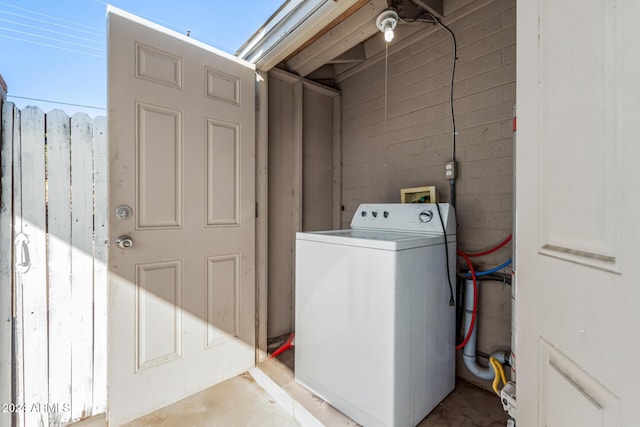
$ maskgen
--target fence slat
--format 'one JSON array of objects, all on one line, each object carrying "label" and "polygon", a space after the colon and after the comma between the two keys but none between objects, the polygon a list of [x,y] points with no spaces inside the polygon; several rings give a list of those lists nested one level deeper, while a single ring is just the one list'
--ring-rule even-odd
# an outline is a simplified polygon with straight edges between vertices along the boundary
[{"label": "fence slat", "polygon": [[72,372],[72,419],[83,418],[91,414],[93,389],[92,381],[93,367],[93,231],[92,217],[93,213],[92,192],[93,174],[91,161],[92,157],[92,139],[93,127],[92,120],[85,114],[77,113],[71,117],[71,144],[72,228],[72,285],[73,319],[72,353],[73,357]]},{"label": "fence slat", "polygon": [[[12,205],[13,173],[12,169],[13,155],[13,129],[14,105],[9,102],[4,102],[2,110],[2,134],[0,138],[0,187],[1,191],[0,208],[0,334],[1,339],[0,346],[0,396],[0,402],[12,402],[12,353],[11,349],[12,335],[12,257],[13,247]],[[11,426],[11,412],[0,412],[0,426]]]},{"label": "fence slat", "polygon": [[[14,360],[15,389],[14,402],[17,405],[24,405],[24,371],[23,348],[23,322],[22,289],[21,282],[14,277],[13,299],[14,309],[14,349],[15,347]],[[22,207],[22,201],[19,196],[21,191],[22,185],[21,147],[20,132],[20,123],[21,111],[14,107],[13,116],[13,133],[11,138],[13,145],[13,172],[14,234],[22,228],[22,221],[20,214]],[[17,427],[21,427],[25,426],[24,412],[18,412],[14,414]],[[15,253],[12,258],[12,263],[15,263]],[[15,252],[15,246],[12,241],[12,248]]]},{"label": "fence slat", "polygon": [[107,392],[107,274],[108,234],[108,163],[107,140],[107,122],[106,117],[95,117],[94,124],[93,142],[94,152],[93,162],[94,176],[94,303],[94,339],[93,406],[93,414],[99,414],[106,411]]},{"label": "fence slat", "polygon": [[[22,199],[21,214],[22,218],[21,228],[16,230],[16,265],[18,286],[22,285],[23,327],[23,358],[25,367],[24,374],[25,422],[26,426],[48,425],[48,414],[40,405],[48,404],[48,389],[47,385],[48,371],[47,303],[46,258],[45,168],[44,143],[45,119],[44,113],[39,108],[27,107],[21,113],[21,172],[22,182],[21,191],[17,196]],[[22,233],[24,240],[19,239],[18,233]]]},{"label": "fence slat", "polygon": [[72,354],[71,341],[72,318],[71,313],[74,308],[70,307],[71,295],[71,238],[70,149],[70,119],[62,110],[55,110],[47,114],[46,128],[47,136],[47,177],[48,199],[48,255],[49,291],[49,402],[58,406],[58,410],[50,413],[50,425],[54,426],[63,425],[71,421],[71,411],[65,411],[63,405],[71,403]]}]

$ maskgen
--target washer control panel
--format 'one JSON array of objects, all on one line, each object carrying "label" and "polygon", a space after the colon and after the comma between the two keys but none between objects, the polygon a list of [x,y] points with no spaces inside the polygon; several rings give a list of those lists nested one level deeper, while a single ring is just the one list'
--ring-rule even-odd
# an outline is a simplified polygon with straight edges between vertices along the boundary
[{"label": "washer control panel", "polygon": [[[443,223],[447,234],[455,234],[456,227],[454,209],[448,204],[443,203],[435,204],[399,204],[361,204],[355,213],[351,224],[352,229],[371,229],[385,231],[416,232],[434,234],[443,234]],[[439,216],[438,207],[440,211]]]},{"label": "washer control panel", "polygon": [[[366,215],[370,215],[374,218],[377,218],[379,214],[379,211],[377,210],[372,210],[369,212],[365,210],[361,210],[363,211],[360,211],[363,218],[365,218],[368,216]],[[382,217],[384,218],[388,218],[389,216],[389,212],[387,211],[383,211],[382,213]]]}]

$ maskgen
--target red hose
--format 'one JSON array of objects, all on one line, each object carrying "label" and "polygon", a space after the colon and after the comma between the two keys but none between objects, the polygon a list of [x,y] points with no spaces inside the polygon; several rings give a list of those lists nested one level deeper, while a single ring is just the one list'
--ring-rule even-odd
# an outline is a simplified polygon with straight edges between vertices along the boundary
[{"label": "red hose", "polygon": [[[474,302],[471,321],[468,330],[464,339],[460,344],[455,347],[456,351],[462,349],[466,345],[470,338],[472,334],[475,324],[477,315],[478,297],[478,288],[476,276],[475,271],[471,262],[468,255],[458,249],[456,253],[464,258],[470,270],[473,283],[474,293]],[[509,241],[512,238],[509,236]],[[506,240],[505,245],[506,243],[508,240]]]},{"label": "red hose", "polygon": [[509,242],[511,241],[512,237],[511,233],[505,240],[493,248],[490,249],[482,252],[471,254],[467,254],[466,256],[471,258],[472,257],[477,257],[486,255],[494,252],[503,247]]},{"label": "red hose", "polygon": [[468,330],[464,339],[460,344],[455,347],[456,351],[464,348],[471,336],[474,328],[477,316],[478,296],[478,286],[475,271],[469,258],[483,256],[494,252],[505,246],[509,242],[513,239],[511,233],[505,240],[493,248],[482,252],[471,254],[466,254],[458,249],[456,253],[464,258],[469,268],[473,282],[474,296],[474,302],[471,321]]},{"label": "red hose", "polygon": [[292,343],[294,339],[295,335],[295,333],[291,333],[287,340],[286,340],[284,344],[283,344],[268,357],[268,359],[271,359],[279,355],[293,347]]}]

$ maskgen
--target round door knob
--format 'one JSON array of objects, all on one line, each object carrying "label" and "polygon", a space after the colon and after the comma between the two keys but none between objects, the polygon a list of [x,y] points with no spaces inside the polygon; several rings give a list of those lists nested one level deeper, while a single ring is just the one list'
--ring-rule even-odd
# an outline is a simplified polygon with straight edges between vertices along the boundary
[{"label": "round door knob", "polygon": [[121,236],[116,239],[116,246],[121,249],[128,249],[132,247],[133,245],[133,240],[128,236]]}]

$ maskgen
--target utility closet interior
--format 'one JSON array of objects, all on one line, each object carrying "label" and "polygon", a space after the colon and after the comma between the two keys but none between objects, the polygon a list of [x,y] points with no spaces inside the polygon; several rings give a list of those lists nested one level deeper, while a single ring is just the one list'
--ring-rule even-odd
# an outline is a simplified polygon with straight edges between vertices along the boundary
[{"label": "utility closet interior", "polygon": [[[513,221],[513,123],[516,98],[516,0],[445,0],[441,1],[371,0],[360,2],[268,73],[269,144],[268,281],[268,338],[281,337],[295,331],[295,232],[346,229],[361,203],[399,203],[402,189],[435,185],[438,202],[454,204],[457,224],[457,248],[472,254],[495,246],[511,236]],[[479,364],[487,367],[489,355],[499,350],[511,350],[511,266],[485,276],[479,288],[477,352]],[[486,272],[502,265],[512,257],[510,243],[495,252],[473,260],[476,269]],[[391,43],[374,24],[378,16],[390,7],[399,15]],[[470,373],[458,351],[456,376],[491,390],[491,383]],[[445,175],[445,162],[457,160],[455,187]],[[459,313],[457,321],[458,343],[466,335]],[[429,17],[431,13],[455,35],[455,73],[453,39],[447,30]],[[457,257],[458,274],[467,268],[463,258]],[[459,297],[466,283],[459,277],[456,292]],[[452,136],[452,107],[456,132]]]}]

